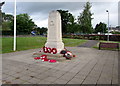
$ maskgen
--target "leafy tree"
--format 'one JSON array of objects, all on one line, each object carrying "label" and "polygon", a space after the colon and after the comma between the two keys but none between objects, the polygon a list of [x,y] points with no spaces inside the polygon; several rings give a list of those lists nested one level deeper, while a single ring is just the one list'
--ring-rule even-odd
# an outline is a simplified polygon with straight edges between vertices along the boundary
[{"label": "leafy tree", "polygon": [[120,26],[116,26],[116,28],[120,28]]},{"label": "leafy tree", "polygon": [[110,33],[115,34],[120,34],[120,32],[118,31],[113,31]]},{"label": "leafy tree", "polygon": [[10,26],[11,22],[7,21],[6,22],[2,22],[2,31],[10,31],[11,30]]},{"label": "leafy tree", "polygon": [[30,33],[32,29],[33,29],[35,25],[33,21],[31,21],[33,20],[29,18],[31,17],[27,14],[19,14],[19,16],[18,14],[16,18],[17,26],[17,30],[20,31],[26,32]]},{"label": "leafy tree", "polygon": [[103,33],[107,32],[107,25],[104,23],[100,22],[100,23],[96,25],[94,33],[95,32],[96,33],[101,32],[99,33]]},{"label": "leafy tree", "polygon": [[75,24],[74,20],[75,22],[75,19],[72,14],[67,11],[69,10],[57,10],[59,13],[60,11],[62,23],[62,30],[63,34],[69,33],[73,33],[75,28],[74,29]]},{"label": "leafy tree", "polygon": [[43,27],[40,29],[40,34],[42,35],[47,33],[47,28]]},{"label": "leafy tree", "polygon": [[13,15],[9,14],[2,13],[2,30],[5,31],[11,30],[11,29],[10,25],[14,18]]},{"label": "leafy tree", "polygon": [[86,34],[91,33],[92,33],[93,30],[91,22],[93,18],[92,17],[93,13],[91,13],[90,8],[92,7],[90,3],[88,1],[84,7],[84,9],[82,13],[81,12],[79,17],[78,15],[78,23],[80,26],[82,30],[82,33],[88,33]]},{"label": "leafy tree", "polygon": [[2,13],[2,19],[3,23],[5,21],[12,21],[14,18],[14,16],[10,14],[8,14]]},{"label": "leafy tree", "polygon": [[75,33],[77,30],[76,25],[78,24],[75,22],[75,18],[71,15],[70,19],[67,25],[66,24],[67,32],[68,33]]},{"label": "leafy tree", "polygon": [[37,27],[34,29],[39,36],[40,34],[40,27]]},{"label": "leafy tree", "polygon": [[[23,32],[25,34],[29,34],[34,28],[35,27],[37,26],[35,24],[28,14],[20,14],[16,16],[16,25],[17,31],[18,33]],[[14,28],[13,23],[12,21],[11,26],[13,31],[13,26]]]},{"label": "leafy tree", "polygon": [[42,28],[38,27],[34,30],[38,33],[36,34],[42,35],[47,33],[47,28],[43,27]]}]

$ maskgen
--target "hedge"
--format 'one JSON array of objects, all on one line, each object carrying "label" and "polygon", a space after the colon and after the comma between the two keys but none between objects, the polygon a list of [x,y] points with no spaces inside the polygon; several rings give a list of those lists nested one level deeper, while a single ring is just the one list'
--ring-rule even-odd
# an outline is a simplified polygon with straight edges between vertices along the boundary
[{"label": "hedge", "polygon": [[[96,40],[107,40],[108,35],[63,35],[63,38],[68,38],[79,39],[83,39]],[[109,40],[112,41],[120,41],[120,35],[109,35]]]}]

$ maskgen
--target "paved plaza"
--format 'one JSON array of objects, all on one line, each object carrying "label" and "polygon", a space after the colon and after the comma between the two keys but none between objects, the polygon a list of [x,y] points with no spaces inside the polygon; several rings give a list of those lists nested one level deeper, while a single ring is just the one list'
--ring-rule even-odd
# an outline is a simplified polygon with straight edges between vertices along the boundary
[{"label": "paved plaza", "polygon": [[73,52],[76,56],[74,59],[70,60],[66,60],[55,63],[43,62],[39,60],[34,60],[32,55],[34,51],[35,52],[39,51],[39,49],[35,49],[22,51],[4,54],[3,53],[2,60],[2,83],[5,84],[48,84],[46,85],[53,84],[80,84],[81,86],[84,84],[92,84],[96,86],[99,84],[118,84],[118,51],[106,50],[99,50],[91,48],[75,47],[67,47],[67,49]]}]

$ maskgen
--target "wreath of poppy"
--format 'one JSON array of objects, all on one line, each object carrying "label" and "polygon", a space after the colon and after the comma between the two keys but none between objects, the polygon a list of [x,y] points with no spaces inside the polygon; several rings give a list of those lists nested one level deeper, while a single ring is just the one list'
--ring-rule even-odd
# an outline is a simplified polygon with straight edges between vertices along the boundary
[{"label": "wreath of poppy", "polygon": [[52,49],[48,47],[48,49],[47,47],[48,53],[52,53],[51,52]]},{"label": "wreath of poppy", "polygon": [[48,53],[48,48],[47,47],[43,47],[43,49],[44,53]]},{"label": "wreath of poppy", "polygon": [[57,53],[57,49],[56,48],[52,48],[51,52],[54,54],[56,54]]},{"label": "wreath of poppy", "polygon": [[66,50],[62,50],[60,53],[60,54],[64,54],[68,52]]},{"label": "wreath of poppy", "polygon": [[71,52],[69,51],[68,50],[65,54],[66,59],[71,59],[73,56]]}]

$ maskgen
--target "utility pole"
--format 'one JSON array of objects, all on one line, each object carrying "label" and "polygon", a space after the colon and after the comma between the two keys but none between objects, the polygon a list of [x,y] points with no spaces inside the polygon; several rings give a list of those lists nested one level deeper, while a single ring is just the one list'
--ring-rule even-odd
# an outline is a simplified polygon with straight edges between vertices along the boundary
[{"label": "utility pole", "polygon": [[109,41],[109,11],[107,9],[106,11],[108,14],[108,32],[107,41]]},{"label": "utility pole", "polygon": [[14,43],[13,50],[16,51],[16,0],[14,2]]},{"label": "utility pole", "polygon": [[4,3],[5,5],[5,2],[1,2],[3,3],[0,3],[0,28],[2,28],[2,13],[1,8],[3,5]]}]

